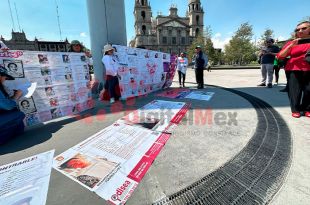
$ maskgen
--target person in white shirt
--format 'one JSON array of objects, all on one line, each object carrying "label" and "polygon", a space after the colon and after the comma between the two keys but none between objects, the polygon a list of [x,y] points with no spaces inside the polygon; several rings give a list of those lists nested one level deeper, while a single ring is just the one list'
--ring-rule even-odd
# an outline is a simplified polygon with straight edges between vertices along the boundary
[{"label": "person in white shirt", "polygon": [[[177,65],[177,69],[179,77],[179,86],[182,87],[182,86],[185,87],[185,82],[186,72],[188,64],[188,60],[185,55],[185,53],[181,53],[180,56],[181,57],[178,57],[176,61]],[[181,77],[182,79],[182,84],[181,81]]]},{"label": "person in white shirt", "polygon": [[105,67],[106,71],[106,84],[105,88],[107,87],[110,98],[110,103],[114,103],[116,99],[117,100],[118,100],[120,96],[119,90],[119,86],[118,73],[119,64],[117,60],[114,56],[114,48],[110,45],[108,44],[104,46],[103,52],[104,56],[103,55],[102,61]]}]

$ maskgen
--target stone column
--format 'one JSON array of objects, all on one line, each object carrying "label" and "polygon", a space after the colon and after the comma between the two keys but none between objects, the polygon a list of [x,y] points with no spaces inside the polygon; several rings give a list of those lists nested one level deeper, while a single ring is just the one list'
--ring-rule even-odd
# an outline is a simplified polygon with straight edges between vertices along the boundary
[{"label": "stone column", "polygon": [[125,13],[125,9],[124,0],[87,0],[87,4],[89,24],[90,35],[91,41],[91,48],[93,57],[94,65],[94,70],[95,80],[102,82],[104,81],[103,76],[105,72],[104,66],[101,61],[102,57],[102,50],[104,46],[108,43],[112,44],[127,45],[126,28]]}]

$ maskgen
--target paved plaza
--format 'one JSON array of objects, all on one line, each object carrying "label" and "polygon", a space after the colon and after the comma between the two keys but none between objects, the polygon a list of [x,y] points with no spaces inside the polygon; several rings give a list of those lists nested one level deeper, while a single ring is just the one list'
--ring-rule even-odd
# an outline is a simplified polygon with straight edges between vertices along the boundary
[{"label": "paved plaza", "polygon": [[[215,93],[210,101],[204,101],[185,99],[170,99],[156,96],[160,91],[145,97],[141,97],[111,105],[97,101],[95,108],[76,117],[58,119],[43,125],[34,127],[26,131],[23,135],[16,138],[0,148],[0,160],[2,165],[53,149],[56,155],[61,153],[108,126],[125,115],[125,110],[133,110],[141,107],[154,99],[188,102],[192,104],[190,109],[146,174],[127,203],[128,205],[161,204],[244,204],[301,205],[310,204],[310,166],[309,162],[310,150],[310,119],[305,117],[297,119],[291,117],[287,93],[278,92],[285,86],[285,78],[283,70],[280,71],[279,85],[272,88],[256,87],[260,80],[260,70],[254,69],[214,70],[204,73],[206,86],[204,90]],[[80,205],[91,204],[105,204],[104,200],[53,169],[51,177],[47,200],[47,205],[70,204]],[[188,69],[186,80],[186,87],[196,89],[194,73],[192,69]],[[177,75],[171,89],[178,88]],[[211,113],[210,118],[205,119],[206,110]]]}]

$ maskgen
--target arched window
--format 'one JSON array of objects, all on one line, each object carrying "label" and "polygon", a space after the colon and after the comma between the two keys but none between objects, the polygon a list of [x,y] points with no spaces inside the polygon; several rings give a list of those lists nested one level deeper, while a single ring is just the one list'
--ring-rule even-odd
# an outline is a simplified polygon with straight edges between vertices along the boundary
[{"label": "arched window", "polygon": [[142,25],[142,32],[145,36],[146,32],[146,26],[144,25]]},{"label": "arched window", "polygon": [[198,12],[199,8],[199,5],[197,3],[196,5],[196,9]]},{"label": "arched window", "polygon": [[194,3],[193,5],[192,3],[192,9],[194,12],[195,7]]},{"label": "arched window", "polygon": [[196,17],[196,24],[199,25],[199,21],[200,17],[198,14]]},{"label": "arched window", "polygon": [[195,36],[197,37],[199,34],[199,28],[196,28]]},{"label": "arched window", "polygon": [[145,11],[141,11],[141,15],[143,20],[144,20],[146,16]]},{"label": "arched window", "polygon": [[145,4],[145,0],[141,0],[142,4],[143,7]]}]

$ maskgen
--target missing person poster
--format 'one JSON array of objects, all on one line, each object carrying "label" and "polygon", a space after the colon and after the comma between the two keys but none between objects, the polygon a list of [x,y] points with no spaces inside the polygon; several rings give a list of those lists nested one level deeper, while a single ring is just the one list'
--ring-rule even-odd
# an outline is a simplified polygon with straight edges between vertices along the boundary
[{"label": "missing person poster", "polygon": [[163,147],[170,137],[169,127],[177,125],[186,113],[190,105],[182,102],[159,101],[155,100],[136,111],[123,118],[118,120],[113,124],[59,155],[55,157],[53,167],[60,172],[101,197],[113,204],[124,204],[132,194],[135,189]]},{"label": "missing person poster", "polygon": [[123,46],[117,45],[113,45],[115,51],[114,56],[115,61],[118,62],[119,66],[118,72],[119,76],[119,82],[120,86],[121,96],[124,99],[135,96],[139,96],[153,92],[161,89],[170,87],[176,70],[175,63],[175,56],[165,53],[143,49],[138,48],[134,48]]},{"label": "missing person poster", "polygon": [[5,81],[5,86],[8,93],[12,95],[16,89],[22,90],[24,97],[19,100],[18,105],[21,111],[27,115],[24,121],[26,126],[30,126],[57,118],[76,114],[85,110],[89,109],[93,106],[89,84],[90,77],[85,56],[83,53],[44,52],[36,51],[18,51],[10,50],[5,52],[0,52],[0,62],[15,79],[12,81]]},{"label": "missing person poster", "polygon": [[37,205],[45,205],[46,201],[50,177],[54,153],[54,150],[46,152],[21,160],[5,165],[0,166],[0,205],[22,205],[26,204]]}]

